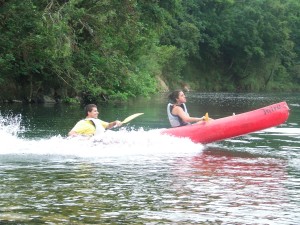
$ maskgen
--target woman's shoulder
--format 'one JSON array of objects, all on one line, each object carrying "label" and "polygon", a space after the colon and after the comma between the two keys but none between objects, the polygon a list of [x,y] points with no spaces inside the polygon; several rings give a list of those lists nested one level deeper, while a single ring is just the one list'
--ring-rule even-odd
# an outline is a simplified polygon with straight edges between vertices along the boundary
[{"label": "woman's shoulder", "polygon": [[175,105],[174,103],[173,108],[173,112],[179,112],[184,111],[183,107],[180,105]]}]

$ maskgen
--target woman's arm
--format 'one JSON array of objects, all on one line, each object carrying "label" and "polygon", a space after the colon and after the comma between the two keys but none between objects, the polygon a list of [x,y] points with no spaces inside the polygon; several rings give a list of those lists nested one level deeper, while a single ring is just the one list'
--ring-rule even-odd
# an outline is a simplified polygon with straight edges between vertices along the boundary
[{"label": "woman's arm", "polygon": [[205,118],[204,116],[200,118],[196,117],[191,117],[186,113],[185,112],[180,106],[175,106],[172,111],[173,114],[179,116],[182,120],[182,121],[187,123],[198,122],[204,120]]}]

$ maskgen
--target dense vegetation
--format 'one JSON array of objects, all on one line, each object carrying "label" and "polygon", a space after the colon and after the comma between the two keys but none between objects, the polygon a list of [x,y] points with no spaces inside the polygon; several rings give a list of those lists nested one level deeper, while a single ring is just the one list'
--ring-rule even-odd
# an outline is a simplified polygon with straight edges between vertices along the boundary
[{"label": "dense vegetation", "polygon": [[175,88],[182,84],[188,84],[192,89],[202,91],[253,91],[282,90],[287,91],[300,90],[300,0],[294,0],[162,0],[68,0],[0,0],[0,100],[20,99],[30,102],[36,102],[40,95],[46,94],[67,101],[74,101],[74,96],[81,96],[86,101],[121,99],[122,100],[139,95],[148,95],[160,90],[162,80],[171,88]]}]

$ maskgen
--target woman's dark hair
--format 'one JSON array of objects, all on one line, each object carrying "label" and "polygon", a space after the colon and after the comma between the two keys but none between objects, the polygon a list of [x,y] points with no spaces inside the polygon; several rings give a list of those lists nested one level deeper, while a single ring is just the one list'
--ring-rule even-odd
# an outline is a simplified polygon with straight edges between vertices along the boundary
[{"label": "woman's dark hair", "polygon": [[169,94],[168,98],[171,102],[172,103],[176,103],[176,99],[179,98],[179,93],[183,91],[181,90],[177,90],[173,91],[173,92]]},{"label": "woman's dark hair", "polygon": [[94,104],[89,104],[85,106],[84,110],[86,117],[88,114],[88,112],[90,112],[94,109],[92,108],[96,108],[98,107]]}]

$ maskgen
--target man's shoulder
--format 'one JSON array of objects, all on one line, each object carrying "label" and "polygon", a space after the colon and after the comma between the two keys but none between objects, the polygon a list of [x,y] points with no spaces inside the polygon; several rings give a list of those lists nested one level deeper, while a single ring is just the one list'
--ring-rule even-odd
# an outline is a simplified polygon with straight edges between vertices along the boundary
[{"label": "man's shoulder", "polygon": [[81,120],[76,123],[79,125],[84,125],[93,124],[92,120],[84,119]]}]

